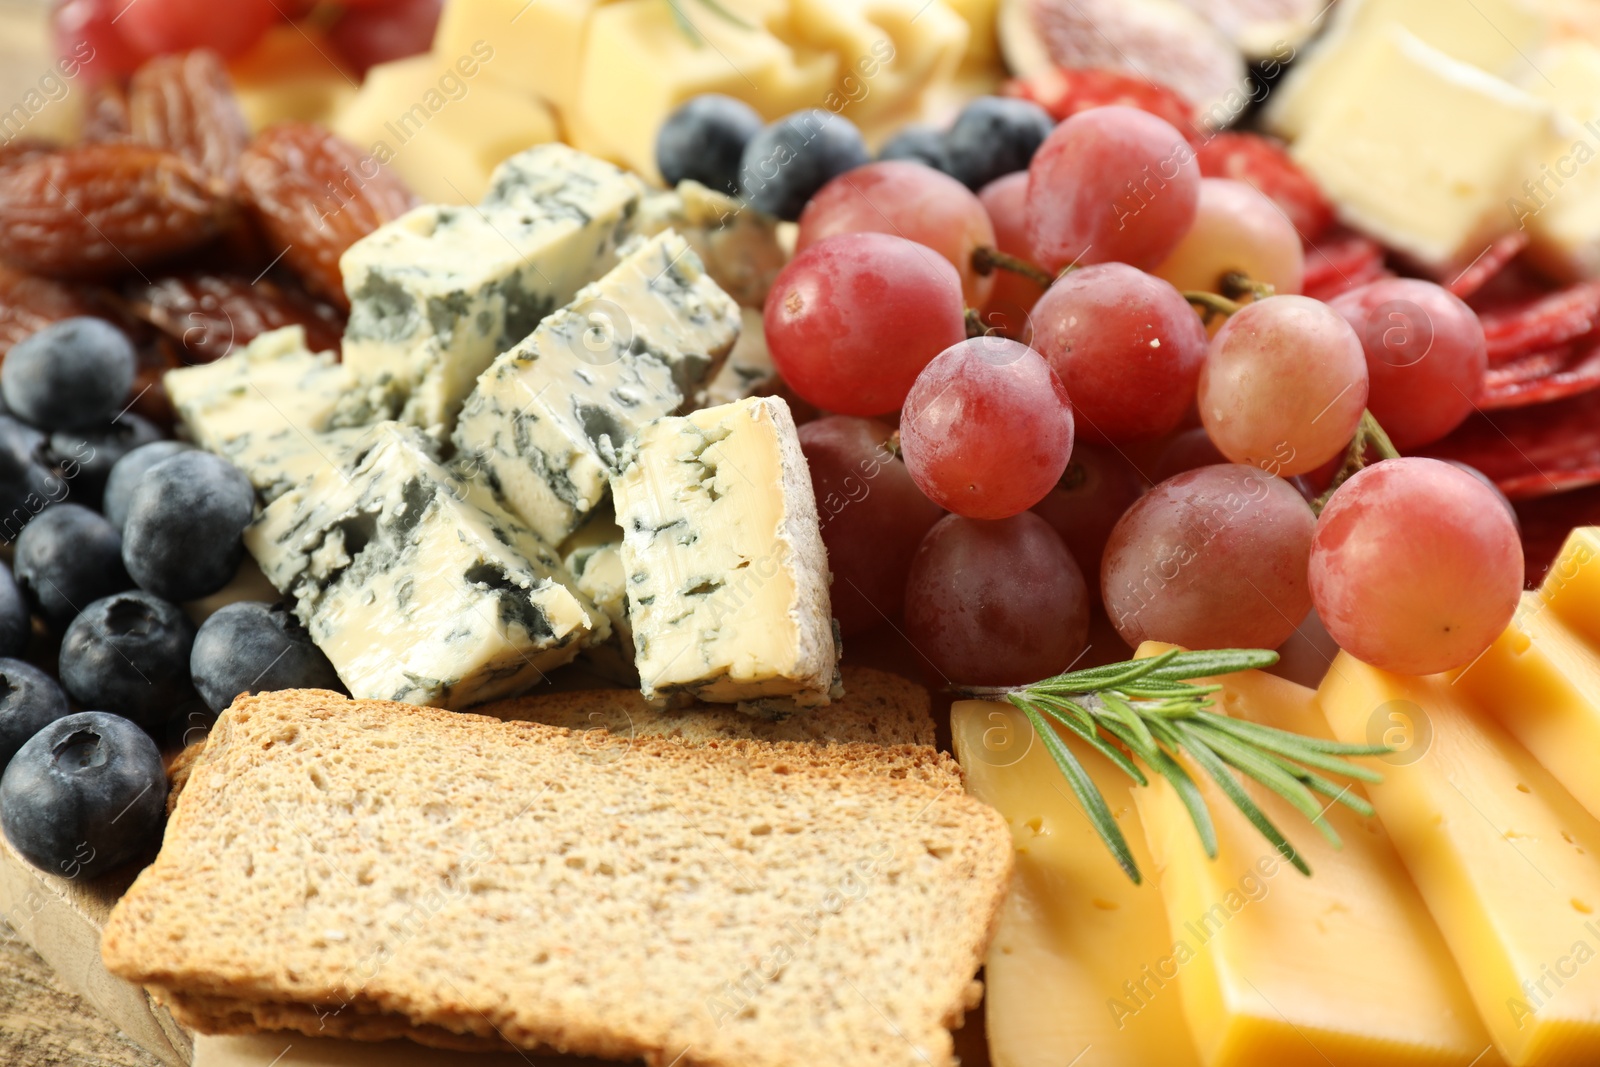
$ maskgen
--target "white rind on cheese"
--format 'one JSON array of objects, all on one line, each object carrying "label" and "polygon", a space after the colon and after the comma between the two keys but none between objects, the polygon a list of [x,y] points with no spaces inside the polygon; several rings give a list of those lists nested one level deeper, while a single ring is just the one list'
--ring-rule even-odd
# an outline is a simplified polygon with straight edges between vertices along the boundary
[{"label": "white rind on cheese", "polygon": [[809,472],[787,404],[779,398],[754,398],[652,423],[639,432],[611,481],[617,520],[623,531],[622,559],[642,693],[656,703],[684,693],[708,702],[743,702],[786,697],[801,706],[827,703],[834,691],[838,650],[830,612],[827,564]]},{"label": "white rind on cheese", "polygon": [[374,427],[339,467],[324,468],[307,484],[276,499],[246,533],[244,542],[276,589],[294,598],[296,613],[354,696],[456,708],[517,693],[543,680],[545,672],[573,660],[583,645],[609,637],[609,622],[573,582],[551,550],[494,502],[486,491],[456,478],[432,458],[428,439],[413,428],[387,421]]},{"label": "white rind on cheese", "polygon": [[569,306],[544,319],[527,339],[496,359],[469,396],[453,438],[458,470],[489,485],[512,511],[549,543],[558,544],[604,501],[615,460],[628,438],[649,421],[676,412],[698,397],[737,339],[740,323],[739,308],[707,275],[688,243],[669,230],[639,245],[598,282],[583,289]]},{"label": "white rind on cheese", "polygon": [[342,420],[368,421],[376,413],[359,410],[364,394],[356,375],[330,352],[311,353],[306,346],[303,327],[291,326],[259,335],[245,348],[208,364],[171,370],[162,379],[184,433],[200,447],[226,458],[240,468],[267,502],[305,481],[321,468],[338,462],[343,449],[360,431],[333,429]]},{"label": "white rind on cheese", "polygon": [[440,436],[448,433],[465,398],[493,358],[527,336],[547,316],[616,262],[618,246],[628,238],[644,187],[639,180],[606,163],[560,145],[541,145],[506,160],[494,173],[487,197],[479,207],[423,206],[397,218],[351,246],[340,261],[351,312],[343,343],[344,361],[367,384],[388,389],[395,401],[392,416]]}]

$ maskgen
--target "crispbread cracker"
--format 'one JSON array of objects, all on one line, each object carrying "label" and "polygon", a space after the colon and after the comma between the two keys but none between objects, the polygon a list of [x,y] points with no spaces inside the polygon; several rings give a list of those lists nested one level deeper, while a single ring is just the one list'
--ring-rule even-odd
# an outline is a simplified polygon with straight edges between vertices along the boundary
[{"label": "crispbread cracker", "polygon": [[278,1025],[311,1033],[334,1006],[358,1036],[466,1037],[597,1056],[732,1067],[945,1065],[951,1061],[950,1027],[972,1003],[973,983],[1012,863],[1009,833],[997,815],[950,786],[954,773],[921,746],[903,746],[885,774],[882,746],[715,741],[696,746],[657,737],[622,738],[304,690],[242,698],[220,719],[181,796],[160,855],[115,908],[102,944],[111,971],[155,988],[194,1023],[231,1030]]}]

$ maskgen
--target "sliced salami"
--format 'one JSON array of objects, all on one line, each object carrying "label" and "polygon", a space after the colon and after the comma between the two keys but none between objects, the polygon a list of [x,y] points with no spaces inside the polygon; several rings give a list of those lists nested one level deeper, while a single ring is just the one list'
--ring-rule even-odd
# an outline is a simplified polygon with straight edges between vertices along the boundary
[{"label": "sliced salami", "polygon": [[1459,460],[1482,471],[1513,499],[1531,498],[1600,483],[1600,390],[1591,390],[1580,395],[1550,403],[1475,414],[1447,438],[1428,447],[1425,453],[1441,458]]},{"label": "sliced salami", "polygon": [[1346,291],[1390,275],[1385,265],[1383,248],[1369,237],[1341,228],[1329,232],[1316,242],[1306,248],[1303,293],[1315,299],[1328,300]]},{"label": "sliced salami", "polygon": [[1480,311],[1480,320],[1484,327],[1489,363],[1493,366],[1572,342],[1596,331],[1600,324],[1600,282],[1583,282],[1553,293]]}]

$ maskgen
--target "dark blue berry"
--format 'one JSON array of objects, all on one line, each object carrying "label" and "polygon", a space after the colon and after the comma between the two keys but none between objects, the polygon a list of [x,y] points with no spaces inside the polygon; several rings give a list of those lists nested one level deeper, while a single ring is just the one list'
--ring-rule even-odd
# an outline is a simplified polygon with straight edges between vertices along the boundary
[{"label": "dark blue berry", "polygon": [[11,657],[22,655],[27,646],[31,633],[31,611],[22,592],[14,579],[11,569],[0,562],[0,656]]},{"label": "dark blue berry", "polygon": [[111,470],[127,453],[143,445],[159,441],[162,435],[158,427],[145,418],[129,412],[108,425],[87,429],[54,431],[48,439],[48,455],[54,467],[69,484],[69,498],[74,502],[98,509],[102,508],[104,490]]},{"label": "dark blue berry", "polygon": [[156,743],[128,720],[104,712],[92,711],[65,716],[42,728],[20,748],[0,779],[0,822],[9,841],[26,860],[43,871],[69,878],[93,878],[159,847],[168,783]]},{"label": "dark blue berry", "polygon": [[658,132],[656,143],[657,167],[669,187],[683,180],[694,180],[717,191],[732,195],[738,191],[740,162],[747,144],[761,130],[764,123],[758,112],[744,102],[722,94],[704,94],[688,100],[669,115]]},{"label": "dark blue berry", "polygon": [[24,743],[50,723],[71,713],[66,695],[54,678],[34,665],[12,658],[0,658],[0,773]]},{"label": "dark blue berry", "polygon": [[1054,120],[1042,107],[1029,101],[1013,98],[986,96],[971,101],[962,111],[944,138],[950,174],[975,191],[998,178],[1027,168],[1038,148],[1054,129]]},{"label": "dark blue berry", "polygon": [[81,705],[108,709],[132,720],[153,734],[161,730],[170,711],[191,692],[189,660],[196,629],[179,607],[143,591],[129,591],[94,601],[68,626],[63,637],[59,665],[61,681],[69,694]]},{"label": "dark blue berry", "polygon": [[808,201],[828,181],[871,160],[860,131],[848,120],[823,109],[812,109],[793,113],[763,128],[747,143],[740,166],[740,193],[755,209],[788,221],[796,221]]},{"label": "dark blue berry", "polygon": [[944,142],[945,133],[934,126],[923,124],[911,124],[904,127],[881,146],[877,158],[881,160],[904,160],[921,162],[937,170],[948,173],[949,161]]},{"label": "dark blue berry", "polygon": [[0,540],[14,541],[24,527],[49,504],[63,499],[70,491],[70,487],[50,466],[46,437],[39,431],[12,417],[0,415]]},{"label": "dark blue berry", "polygon": [[83,506],[68,503],[49,506],[24,529],[17,539],[14,563],[16,580],[31,605],[56,629],[64,628],[88,603],[133,587],[122,561],[122,537],[102,515]]},{"label": "dark blue berry", "polygon": [[342,690],[340,680],[324,654],[314,645],[306,631],[285,607],[247,601],[225,606],[209,617],[200,627],[190,657],[193,685],[210,708],[220,714],[239,694],[299,688]]},{"label": "dark blue berry", "polygon": [[254,492],[246,476],[227,461],[203,451],[186,451],[162,460],[147,471],[132,493],[123,533],[123,558],[129,574],[140,587],[174,602],[191,601],[218,591],[233,578],[243,557],[241,534],[254,515]]},{"label": "dark blue berry", "polygon": [[119,329],[102,319],[79,317],[50,324],[11,347],[0,370],[0,389],[7,405],[19,418],[44,429],[82,428],[109,422],[123,408],[134,379],[137,362],[133,345]]},{"label": "dark blue berry", "polygon": [[106,517],[119,531],[124,528],[133,491],[146,472],[156,464],[181,452],[192,451],[194,446],[184,441],[163,440],[138,446],[117,461],[109,473],[102,498],[102,510]]}]

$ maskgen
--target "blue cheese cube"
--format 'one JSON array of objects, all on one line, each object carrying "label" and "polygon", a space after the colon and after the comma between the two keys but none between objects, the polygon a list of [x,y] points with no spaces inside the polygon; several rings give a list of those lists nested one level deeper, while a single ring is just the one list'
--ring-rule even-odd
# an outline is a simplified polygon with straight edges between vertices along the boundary
[{"label": "blue cheese cube", "polygon": [[650,236],[671,228],[686,239],[699,255],[711,277],[743,307],[761,309],[774,282],[789,258],[779,235],[779,220],[692,180],[684,180],[673,190],[651,193],[642,202],[632,229],[637,236]]},{"label": "blue cheese cube", "polygon": [[537,536],[499,507],[486,491],[456,478],[432,457],[428,439],[412,428],[391,421],[374,426],[340,466],[321,469],[309,483],[279,496],[246,533],[245,543],[274,587],[296,600],[296,613],[354,696],[456,708],[518,693],[543,680],[546,671],[571,661],[585,644],[607,639],[611,625]]},{"label": "blue cheese cube", "polygon": [[598,282],[580,291],[573,303],[543,321],[530,337],[496,359],[469,397],[454,434],[457,469],[492,486],[509,509],[550,543],[563,541],[604,500],[616,455],[629,437],[648,421],[676,412],[698,395],[734,344],[740,329],[739,308],[708,276],[686,240],[669,231],[644,242]]},{"label": "blue cheese cube", "polygon": [[607,507],[596,514],[561,545],[562,560],[580,590],[592,599],[611,624],[612,636],[608,642],[587,647],[580,655],[580,661],[602,676],[620,685],[637,688],[639,680],[634,663],[635,652],[627,609],[625,573],[621,555],[623,533]]},{"label": "blue cheese cube", "polygon": [[267,502],[293,486],[303,484],[320,469],[336,463],[344,449],[361,431],[334,429],[342,417],[364,418],[358,402],[365,394],[354,373],[330,352],[312,353],[306,347],[303,327],[291,326],[257,336],[246,348],[211,363],[169,371],[162,380],[185,434],[199,446],[229,459],[245,473]]},{"label": "blue cheese cube", "polygon": [[448,434],[467,394],[494,357],[529,335],[543,318],[572,299],[578,290],[615,264],[618,246],[632,234],[631,223],[645,189],[640,181],[613,166],[561,145],[542,145],[511,158],[498,169],[482,207],[428,206],[417,208],[352,245],[340,261],[351,312],[343,342],[344,362],[366,383],[394,397],[394,417],[440,436]]},{"label": "blue cheese cube", "polygon": [[830,615],[828,568],[810,476],[788,406],[781,398],[753,398],[651,423],[628,445],[612,484],[617,520],[623,530],[622,559],[642,693],[656,703],[684,693],[709,702],[762,702],[782,697],[800,706],[825,704],[836,691],[837,642]]}]

